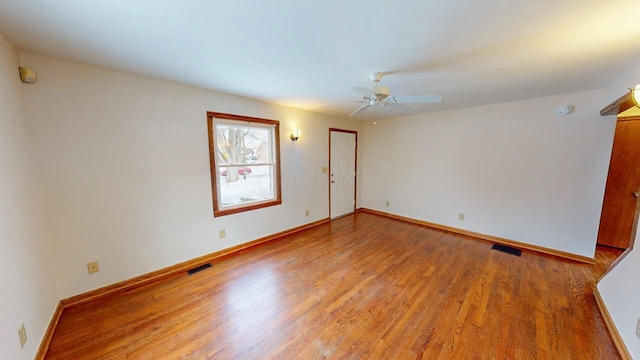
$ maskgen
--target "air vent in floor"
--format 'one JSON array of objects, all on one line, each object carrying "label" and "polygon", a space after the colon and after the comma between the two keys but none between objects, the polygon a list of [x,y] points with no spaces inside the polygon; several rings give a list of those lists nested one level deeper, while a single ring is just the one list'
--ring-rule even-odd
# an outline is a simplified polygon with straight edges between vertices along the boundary
[{"label": "air vent in floor", "polygon": [[494,243],[492,247],[492,249],[507,253],[513,255],[517,256],[521,256],[522,250],[518,249],[504,245]]},{"label": "air vent in floor", "polygon": [[208,264],[205,264],[189,270],[187,272],[188,275],[192,275],[196,273],[212,267],[212,265],[207,263]]}]

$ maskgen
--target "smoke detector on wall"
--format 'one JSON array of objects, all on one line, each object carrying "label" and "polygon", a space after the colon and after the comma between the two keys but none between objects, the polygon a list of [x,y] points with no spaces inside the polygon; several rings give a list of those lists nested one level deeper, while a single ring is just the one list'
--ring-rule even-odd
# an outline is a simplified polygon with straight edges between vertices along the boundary
[{"label": "smoke detector on wall", "polygon": [[573,112],[574,111],[574,107],[571,105],[562,105],[564,106],[560,106],[556,111],[557,114],[563,116],[567,115]]}]

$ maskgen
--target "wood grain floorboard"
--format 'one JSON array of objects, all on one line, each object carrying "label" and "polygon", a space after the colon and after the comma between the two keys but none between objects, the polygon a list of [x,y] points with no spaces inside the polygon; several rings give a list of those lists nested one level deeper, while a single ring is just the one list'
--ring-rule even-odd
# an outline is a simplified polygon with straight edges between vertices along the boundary
[{"label": "wood grain floorboard", "polygon": [[490,243],[366,213],[357,213],[275,241],[259,245],[215,260],[210,269],[108,296],[65,309],[50,344],[46,359],[620,359],[598,310],[593,293],[594,283],[622,251],[598,246],[595,266],[528,251],[518,257],[490,249]]}]

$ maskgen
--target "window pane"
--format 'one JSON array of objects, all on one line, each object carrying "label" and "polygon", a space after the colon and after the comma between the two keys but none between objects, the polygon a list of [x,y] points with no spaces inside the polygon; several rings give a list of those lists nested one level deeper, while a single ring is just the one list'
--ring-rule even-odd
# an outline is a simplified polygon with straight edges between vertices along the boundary
[{"label": "window pane", "polygon": [[272,163],[271,154],[270,128],[247,126],[230,125],[225,123],[216,124],[216,130],[218,150],[218,164],[221,165],[227,164]]},{"label": "window pane", "polygon": [[[273,199],[275,197],[272,179],[273,165],[263,165],[261,166],[231,167],[221,167],[219,179],[220,195],[220,206],[223,208]],[[234,171],[238,176],[236,180],[230,181],[231,175]]]}]

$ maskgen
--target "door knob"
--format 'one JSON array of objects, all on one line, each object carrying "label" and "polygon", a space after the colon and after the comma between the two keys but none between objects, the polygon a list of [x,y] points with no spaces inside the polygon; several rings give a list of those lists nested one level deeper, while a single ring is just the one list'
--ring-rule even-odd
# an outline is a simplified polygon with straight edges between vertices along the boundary
[{"label": "door knob", "polygon": [[632,193],[636,198],[640,198],[640,192],[634,192]]}]

